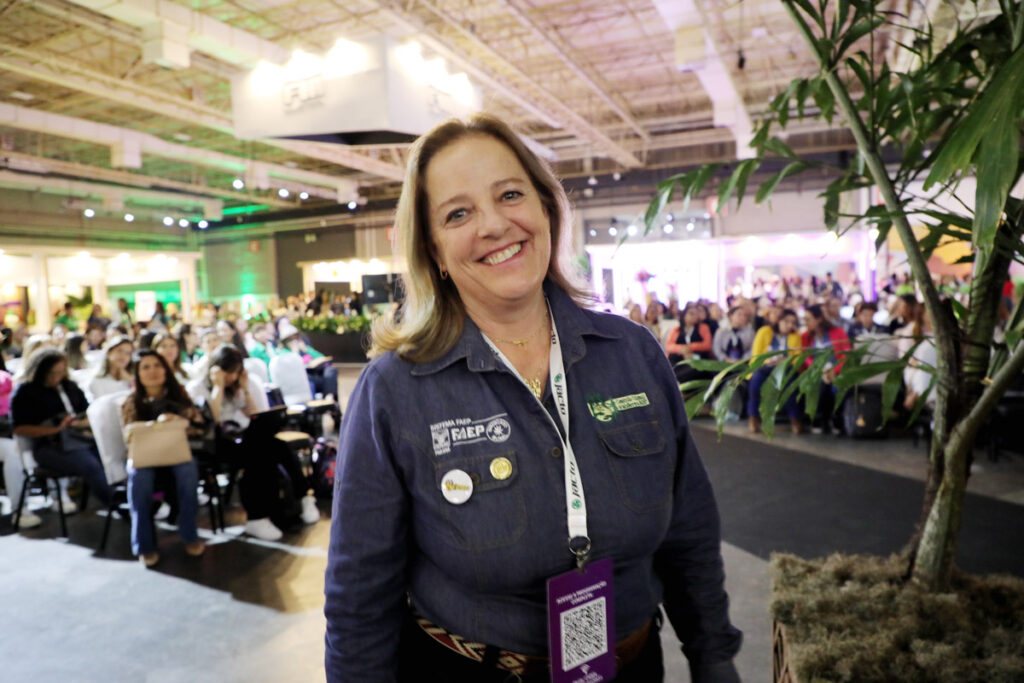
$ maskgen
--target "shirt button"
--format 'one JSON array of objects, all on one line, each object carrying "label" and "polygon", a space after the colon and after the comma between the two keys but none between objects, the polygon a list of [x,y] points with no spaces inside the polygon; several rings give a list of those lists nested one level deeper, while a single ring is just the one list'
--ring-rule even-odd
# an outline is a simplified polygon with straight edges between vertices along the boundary
[{"label": "shirt button", "polygon": [[631,445],[634,452],[639,452],[641,449],[641,445],[639,441],[633,441]]},{"label": "shirt button", "polygon": [[560,458],[562,455],[562,449],[556,446],[551,449],[550,453],[551,457],[556,458]]}]

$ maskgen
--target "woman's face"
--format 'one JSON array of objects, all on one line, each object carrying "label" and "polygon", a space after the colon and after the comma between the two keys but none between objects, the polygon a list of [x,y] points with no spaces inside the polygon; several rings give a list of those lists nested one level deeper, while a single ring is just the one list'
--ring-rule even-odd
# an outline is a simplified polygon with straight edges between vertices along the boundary
[{"label": "woman's face", "polygon": [[865,307],[857,313],[857,319],[863,327],[868,328],[872,326],[875,310]]},{"label": "woman's face", "polygon": [[216,333],[206,333],[202,339],[202,348],[205,353],[211,353],[221,344],[220,339]]},{"label": "woman's face", "polygon": [[163,365],[157,358],[150,356],[146,356],[140,361],[138,371],[140,381],[143,387],[148,390],[162,389],[166,380],[166,372]]},{"label": "woman's face", "polygon": [[692,327],[696,325],[700,322],[700,316],[698,310],[694,307],[690,307],[684,313],[684,324],[688,327]]},{"label": "woman's face", "polygon": [[234,338],[234,332],[230,326],[224,321],[219,321],[216,326],[216,332],[219,339],[225,343],[232,343]]},{"label": "woman's face", "polygon": [[424,177],[434,258],[439,268],[447,270],[464,303],[472,310],[487,310],[522,303],[539,294],[551,258],[551,240],[549,218],[527,173],[511,150],[496,139],[483,135],[470,135],[449,145],[436,154],[427,168]]},{"label": "woman's face", "polygon": [[110,367],[120,370],[125,370],[129,365],[131,361],[132,349],[132,345],[128,343],[123,343],[114,347],[107,352],[107,357]]},{"label": "woman's face", "polygon": [[197,337],[196,333],[189,331],[183,338],[189,352],[195,349],[197,344]]},{"label": "woman's face", "polygon": [[56,362],[51,368],[45,379],[45,384],[47,387],[56,388],[66,376],[67,372],[67,362],[63,359]]},{"label": "woman's face", "polygon": [[804,323],[807,331],[813,334],[818,332],[819,327],[820,319],[816,317],[813,313],[808,312],[804,319]]},{"label": "woman's face", "polygon": [[165,338],[159,343],[155,349],[172,367],[179,355],[179,350],[177,342],[173,339],[169,338]]},{"label": "woman's face", "polygon": [[244,367],[240,366],[232,370],[223,370],[224,378],[225,382],[224,387],[232,387],[238,384],[240,377]]},{"label": "woman's face", "polygon": [[780,333],[784,335],[788,335],[794,332],[797,327],[797,321],[796,316],[790,315],[783,315],[778,322],[778,328]]}]

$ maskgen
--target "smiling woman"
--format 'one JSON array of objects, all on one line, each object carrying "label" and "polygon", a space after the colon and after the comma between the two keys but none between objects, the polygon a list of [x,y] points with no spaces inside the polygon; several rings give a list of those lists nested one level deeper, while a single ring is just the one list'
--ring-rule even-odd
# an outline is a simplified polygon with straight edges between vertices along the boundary
[{"label": "smiling woman", "polygon": [[351,395],[341,432],[326,585],[326,668],[328,681],[422,681],[470,682],[575,680],[656,683],[664,678],[660,646],[661,602],[685,647],[696,683],[737,681],[732,661],[741,639],[727,617],[716,503],[689,431],[676,379],[657,341],[644,328],[620,317],[585,310],[585,295],[569,283],[558,246],[569,224],[568,200],[559,182],[506,125],[490,117],[445,123],[414,144],[395,222],[410,271],[403,278],[407,298],[396,319],[374,326],[372,360]]}]

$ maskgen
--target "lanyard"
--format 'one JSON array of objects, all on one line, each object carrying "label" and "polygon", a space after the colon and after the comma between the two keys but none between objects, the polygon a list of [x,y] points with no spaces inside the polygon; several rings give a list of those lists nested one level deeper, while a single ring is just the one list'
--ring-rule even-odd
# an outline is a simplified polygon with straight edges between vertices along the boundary
[{"label": "lanyard", "polygon": [[[541,405],[542,411],[552,425],[561,442],[565,462],[564,475],[566,495],[567,524],[569,536],[569,549],[577,559],[578,566],[582,567],[591,548],[591,543],[588,535],[586,506],[583,487],[577,462],[570,441],[568,394],[563,361],[558,334],[553,316],[548,305],[551,327],[549,366],[549,377],[556,408],[564,429],[564,439],[546,409]],[[524,385],[532,397],[540,403],[525,381],[512,364],[487,336],[482,336],[495,354]]]},{"label": "lanyard", "polygon": [[57,390],[66,410],[68,415],[74,415],[76,414],[71,402],[64,389],[62,386],[59,386]]}]

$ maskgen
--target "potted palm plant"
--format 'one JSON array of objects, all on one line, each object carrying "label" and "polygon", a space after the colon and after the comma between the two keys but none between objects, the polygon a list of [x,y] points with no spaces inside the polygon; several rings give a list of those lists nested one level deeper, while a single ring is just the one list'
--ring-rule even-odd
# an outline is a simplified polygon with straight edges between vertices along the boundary
[{"label": "potted palm plant", "polygon": [[[744,198],[748,184],[770,160],[777,169],[761,179],[754,201],[767,201],[782,182],[826,165],[796,152],[777,134],[796,118],[835,119],[849,127],[857,143],[857,154],[844,166],[831,168],[832,180],[821,194],[824,227],[836,233],[873,226],[881,244],[894,232],[904,247],[912,276],[933,325],[936,356],[931,389],[918,399],[917,411],[927,399],[933,404],[928,471],[919,524],[900,556],[889,558],[835,556],[813,561],[787,556],[773,558],[777,680],[968,681],[1024,680],[1024,584],[1017,579],[967,576],[954,567],[954,555],[974,444],[1005,392],[1024,373],[1024,314],[1019,303],[1011,313],[1000,343],[994,341],[998,309],[1011,262],[1023,260],[1024,198],[1013,193],[1024,177],[1024,9],[1019,2],[1000,0],[982,14],[974,2],[924,3],[953,15],[944,25],[928,20],[916,26],[881,0],[781,0],[818,64],[817,72],[795,80],[769,104],[751,143],[758,156],[729,165],[709,164],[662,181],[646,215],[648,232],[671,200],[696,198],[718,178],[719,208]],[[813,350],[804,350],[799,360],[809,367],[801,374],[794,363],[778,363],[761,389],[761,421],[770,437],[777,409],[795,392],[814,414],[818,387],[826,362]],[[749,370],[767,363],[772,353],[737,363],[691,362],[715,377],[682,385],[691,414],[710,400],[721,430],[731,395]],[[941,297],[926,262],[938,245],[951,241],[969,242],[972,277],[966,304]],[[892,410],[907,357],[880,363],[854,351],[836,382],[840,395],[869,376],[885,373],[882,395],[884,416]],[[900,41],[903,67],[886,62],[871,43],[882,31]],[[884,202],[861,210],[847,209],[846,194],[864,187],[875,187]],[[974,197],[958,196],[971,184]],[[948,196],[964,199],[949,209]]]}]

